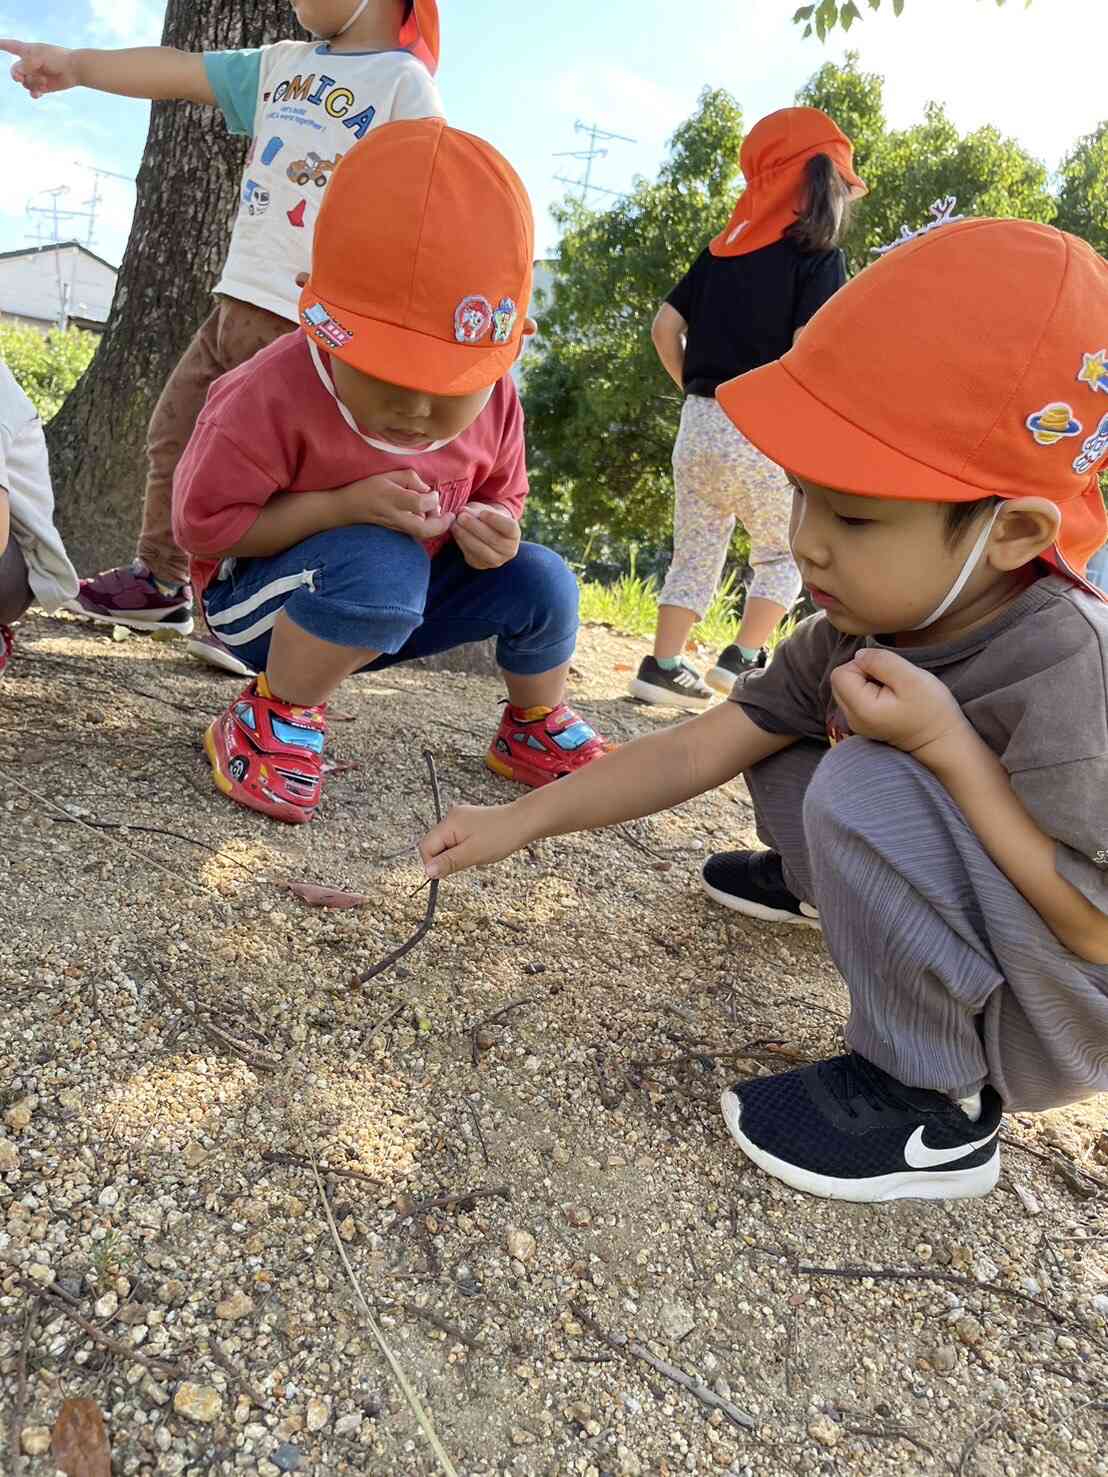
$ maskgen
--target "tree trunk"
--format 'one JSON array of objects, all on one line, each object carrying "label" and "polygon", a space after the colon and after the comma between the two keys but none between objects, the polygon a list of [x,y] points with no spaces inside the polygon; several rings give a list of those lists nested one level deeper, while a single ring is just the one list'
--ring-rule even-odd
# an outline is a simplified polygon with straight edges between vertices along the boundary
[{"label": "tree trunk", "polygon": [[[137,182],[137,206],[109,322],[92,364],[47,430],[59,525],[73,561],[84,575],[130,560],[140,517],[145,476],[145,437],[150,415],[165,382],[210,307],[210,294],[226,256],[245,159],[246,140],[230,135],[218,109],[176,102],[154,103],[147,142]],[[162,44],[192,51],[236,49],[298,34],[287,0],[168,0]]]}]

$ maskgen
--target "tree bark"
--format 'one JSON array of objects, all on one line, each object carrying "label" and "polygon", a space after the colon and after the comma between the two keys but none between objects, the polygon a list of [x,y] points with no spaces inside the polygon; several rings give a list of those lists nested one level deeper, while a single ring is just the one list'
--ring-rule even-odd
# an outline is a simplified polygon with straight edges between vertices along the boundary
[{"label": "tree bark", "polygon": [[[110,318],[93,362],[47,430],[59,525],[74,564],[85,574],[129,561],[140,518],[145,477],[145,438],[150,415],[165,382],[210,307],[210,294],[225,259],[236,210],[247,141],[230,135],[219,110],[180,102],[154,103],[144,155],[137,182],[137,205]],[[162,44],[192,51],[236,49],[299,34],[287,0],[168,0]]]}]

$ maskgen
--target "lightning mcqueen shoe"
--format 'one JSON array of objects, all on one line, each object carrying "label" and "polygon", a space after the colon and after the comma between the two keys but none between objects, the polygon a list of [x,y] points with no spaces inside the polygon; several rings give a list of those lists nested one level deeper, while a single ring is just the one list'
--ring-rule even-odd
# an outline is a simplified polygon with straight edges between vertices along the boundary
[{"label": "lightning mcqueen shoe", "polygon": [[828,1198],[864,1203],[882,1202],[901,1198],[950,1199],[984,1196],[997,1184],[1002,1101],[988,1084],[981,1091],[981,1115],[972,1120],[958,1103],[941,1092],[908,1087],[857,1054],[853,1053],[771,1077],[741,1082],[723,1094],[721,1104],[726,1125],[743,1152],[766,1172],[796,1189]]},{"label": "lightning mcqueen shoe", "polygon": [[326,738],[325,707],[298,707],[273,699],[263,676],[259,676],[208,729],[204,741],[216,786],[236,803],[287,823],[304,823],[313,819],[322,797],[323,752]]},{"label": "lightning mcqueen shoe", "polygon": [[553,709],[541,707],[523,710],[506,703],[498,731],[486,756],[486,767],[505,778],[533,787],[538,787],[567,776],[614,748],[598,734],[570,707],[564,703]]}]

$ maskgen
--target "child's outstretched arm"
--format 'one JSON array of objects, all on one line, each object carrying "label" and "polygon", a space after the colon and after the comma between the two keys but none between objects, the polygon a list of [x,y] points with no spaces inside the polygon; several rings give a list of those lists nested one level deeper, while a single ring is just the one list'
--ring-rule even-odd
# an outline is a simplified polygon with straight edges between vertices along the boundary
[{"label": "child's outstretched arm", "polygon": [[476,865],[498,861],[536,839],[610,825],[667,809],[729,781],[746,769],[795,742],[795,738],[763,732],[734,703],[725,703],[694,719],[637,740],[584,767],[567,778],[534,790],[509,805],[494,807],[458,806],[422,840],[420,851],[429,877],[444,877]]},{"label": "child's outstretched arm", "polygon": [[82,86],[113,94],[154,100],[183,100],[212,105],[217,102],[201,53],[190,53],[166,47],[151,47],[117,50],[72,49],[40,43],[29,43],[9,38],[1,38],[0,49],[17,57],[10,74],[35,98],[74,87]]}]

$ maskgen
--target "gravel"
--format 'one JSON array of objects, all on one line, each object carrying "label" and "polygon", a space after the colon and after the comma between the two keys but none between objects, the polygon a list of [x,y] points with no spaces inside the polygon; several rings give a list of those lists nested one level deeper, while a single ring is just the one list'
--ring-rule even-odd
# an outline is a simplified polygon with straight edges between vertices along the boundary
[{"label": "gravel", "polygon": [[[237,690],[166,643],[112,639],[65,617],[24,622],[0,695],[0,725],[20,738],[3,759],[0,970],[0,1443],[7,1441],[32,1284],[43,1291],[28,1352],[21,1445],[27,1477],[52,1477],[48,1435],[65,1396],[95,1398],[110,1430],[114,1473],[415,1477],[438,1470],[369,1328],[334,1245],[306,1156],[319,1159],[341,1242],[381,1328],[464,1477],[649,1477],[972,1472],[987,1477],[1108,1477],[1103,1428],[1108,1397],[1108,1137],[1103,1100],[1008,1124],[1001,1185],[986,1201],[854,1207],[798,1196],[742,1162],[723,1132],[716,1099],[731,1079],[837,1051],[847,997],[817,934],[752,923],[713,907],[696,886],[705,853],[754,841],[742,783],[620,832],[541,843],[498,867],[444,884],[434,932],[400,967],[360,990],[350,980],[408,937],[426,906],[414,860],[374,864],[418,835],[431,805],[420,750],[433,750],[448,799],[494,804],[512,793],[481,764],[500,696],[496,680],[407,670],[350,680],[337,705],[333,754],[362,767],[333,779],[318,823],[286,829],[230,806],[212,790],[199,744],[203,725]],[[593,628],[582,639],[573,694],[584,714],[617,740],[674,720],[621,696],[639,644]],[[751,1414],[753,1430],[737,1427],[630,1353],[599,1341],[573,1308]],[[312,910],[282,888],[283,878],[351,889],[374,899],[360,911]],[[69,826],[12,781],[83,819],[170,828],[207,844]],[[846,1280],[799,1274],[808,1265],[910,1270],[916,1280]],[[475,1067],[473,1025],[525,997],[535,1002],[482,1029]],[[96,1343],[68,1316],[66,1299],[116,1347]],[[503,1186],[509,1195],[465,1200],[464,1191]]]}]

